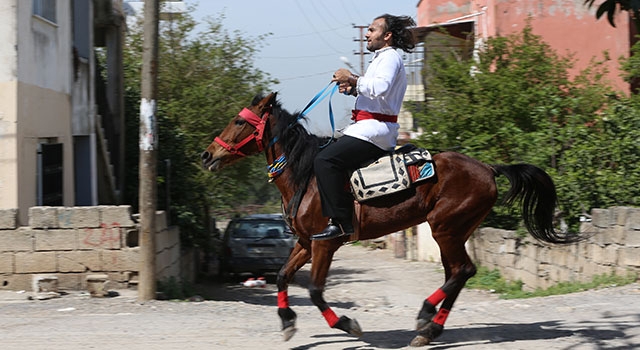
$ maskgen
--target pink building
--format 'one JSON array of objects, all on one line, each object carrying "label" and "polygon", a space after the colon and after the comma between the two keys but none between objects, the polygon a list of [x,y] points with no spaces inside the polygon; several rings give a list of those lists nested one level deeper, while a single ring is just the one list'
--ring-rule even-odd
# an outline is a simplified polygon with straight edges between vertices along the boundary
[{"label": "pink building", "polygon": [[480,47],[484,38],[500,35],[504,36],[521,31],[526,24],[527,18],[531,17],[531,23],[534,34],[539,35],[559,54],[565,56],[568,52],[575,55],[575,73],[586,67],[592,58],[601,60],[605,57],[603,52],[607,50],[610,60],[606,63],[609,73],[608,79],[617,90],[629,92],[631,87],[620,78],[618,57],[628,57],[634,39],[635,31],[626,11],[617,14],[615,18],[616,28],[612,27],[606,19],[606,14],[597,21],[595,17],[596,8],[603,1],[597,1],[590,10],[585,4],[583,0],[419,0],[417,7],[417,25],[424,28],[423,34],[431,32],[433,27],[444,26],[458,32],[470,30],[476,47]]}]

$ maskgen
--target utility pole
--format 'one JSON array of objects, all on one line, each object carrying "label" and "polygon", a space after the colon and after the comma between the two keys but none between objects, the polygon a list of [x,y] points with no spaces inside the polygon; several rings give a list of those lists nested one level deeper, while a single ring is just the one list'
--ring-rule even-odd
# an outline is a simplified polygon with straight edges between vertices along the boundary
[{"label": "utility pole", "polygon": [[155,260],[155,230],[157,199],[156,177],[157,173],[157,151],[158,143],[156,111],[158,60],[158,46],[159,0],[145,0],[144,7],[144,26],[141,85],[140,122],[140,133],[139,144],[140,148],[139,177],[140,245],[140,266],[138,296],[138,301],[146,301],[155,299],[156,295]]},{"label": "utility pole", "polygon": [[359,39],[354,39],[354,41],[358,41],[360,43],[360,47],[359,52],[355,52],[353,53],[360,56],[360,74],[364,74],[365,71],[364,66],[364,61],[365,63],[364,56],[369,53],[364,51],[364,43],[366,40],[364,34],[364,29],[368,28],[368,25],[355,25],[354,23],[353,28],[359,29]]}]

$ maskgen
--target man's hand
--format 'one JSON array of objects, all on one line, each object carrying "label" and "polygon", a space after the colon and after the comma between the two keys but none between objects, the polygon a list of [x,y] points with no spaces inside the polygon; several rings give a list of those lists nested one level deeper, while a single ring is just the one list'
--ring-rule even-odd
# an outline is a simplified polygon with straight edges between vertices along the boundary
[{"label": "man's hand", "polygon": [[334,73],[332,81],[337,82],[342,85],[342,84],[346,84],[349,83],[349,79],[352,75],[352,73],[348,70],[344,68],[340,68]]},{"label": "man's hand", "polygon": [[339,92],[344,94],[356,96],[357,94],[356,88],[357,82],[358,77],[350,72],[350,71],[344,68],[340,68],[333,74],[332,82],[337,82],[339,85]]}]

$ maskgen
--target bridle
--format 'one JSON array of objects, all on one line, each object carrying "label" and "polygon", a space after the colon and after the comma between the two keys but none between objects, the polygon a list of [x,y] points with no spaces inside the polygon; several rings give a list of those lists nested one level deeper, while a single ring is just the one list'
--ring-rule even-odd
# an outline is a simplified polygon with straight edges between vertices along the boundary
[{"label": "bridle", "polygon": [[245,107],[238,115],[255,128],[256,130],[234,146],[228,144],[219,137],[217,137],[213,140],[233,155],[238,155],[243,157],[248,156],[239,150],[254,139],[260,152],[264,150],[263,139],[266,123],[266,122],[270,114],[267,110],[261,118],[252,111]]}]

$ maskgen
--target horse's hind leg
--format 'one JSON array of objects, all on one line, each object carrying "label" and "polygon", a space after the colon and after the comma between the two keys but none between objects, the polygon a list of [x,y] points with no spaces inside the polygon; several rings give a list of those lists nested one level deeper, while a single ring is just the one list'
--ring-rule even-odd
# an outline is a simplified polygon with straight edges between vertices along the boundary
[{"label": "horse's hind leg", "polygon": [[287,262],[280,270],[277,275],[278,299],[278,314],[282,322],[283,339],[287,342],[296,332],[295,324],[296,320],[296,313],[289,307],[288,294],[288,285],[297,271],[308,262],[311,256],[310,252],[297,243],[294,248]]},{"label": "horse's hind leg", "polygon": [[[412,346],[423,346],[428,344],[443,333],[445,322],[452,308],[454,303],[467,280],[476,274],[476,268],[469,257],[464,248],[464,241],[460,246],[455,248],[448,246],[445,248],[442,243],[438,242],[441,248],[442,262],[445,269],[445,283],[424,301],[422,308],[419,313],[416,327],[419,335],[415,337],[411,343]],[[440,308],[436,310],[436,306],[442,302]]]},{"label": "horse's hind leg", "polygon": [[[417,325],[418,334],[411,343],[412,346],[421,346],[426,345],[442,334],[445,322],[460,292],[468,279],[475,275],[476,268],[465,250],[465,242],[486,216],[491,207],[488,207],[484,210],[469,210],[469,208],[454,208],[442,206],[430,214],[436,214],[444,212],[449,215],[435,215],[431,217],[433,236],[440,248],[442,261],[445,272],[445,283],[426,299],[418,316]],[[443,302],[439,309],[435,307]]]}]

